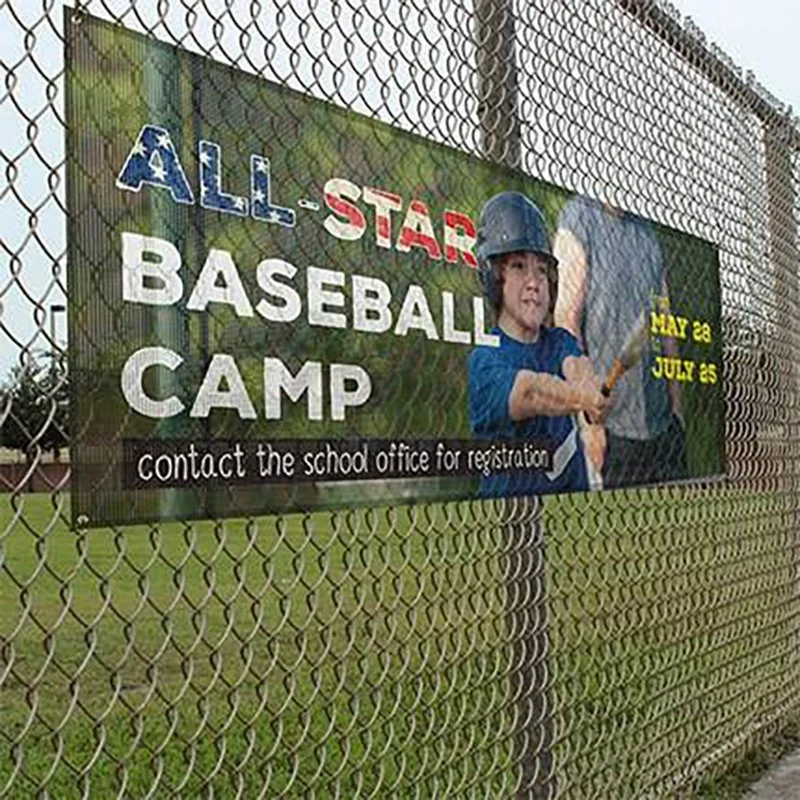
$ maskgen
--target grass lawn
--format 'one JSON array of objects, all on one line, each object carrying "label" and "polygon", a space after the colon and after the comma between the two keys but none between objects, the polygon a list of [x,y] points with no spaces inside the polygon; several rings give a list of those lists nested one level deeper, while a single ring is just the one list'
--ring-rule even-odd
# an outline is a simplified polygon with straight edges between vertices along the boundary
[{"label": "grass lawn", "polygon": [[[510,696],[508,581],[503,577],[504,554],[530,536],[530,524],[499,525],[496,513],[477,504],[460,504],[91,531],[76,535],[63,522],[69,515],[46,495],[23,495],[17,511],[0,495],[0,796],[29,798],[45,787],[51,797],[177,796],[451,796],[502,797],[517,779],[513,747],[516,705]],[[545,507],[551,656],[549,677],[557,727],[554,753],[562,797],[637,797],[662,790],[675,776],[714,762],[716,749],[778,707],[793,704],[797,673],[793,631],[798,611],[787,522],[792,499],[724,490],[676,490],[548,499]]]}]

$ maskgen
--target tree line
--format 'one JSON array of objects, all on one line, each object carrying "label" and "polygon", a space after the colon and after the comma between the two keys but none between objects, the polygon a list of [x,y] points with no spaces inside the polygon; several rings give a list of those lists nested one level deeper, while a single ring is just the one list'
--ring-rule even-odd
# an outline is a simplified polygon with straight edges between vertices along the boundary
[{"label": "tree line", "polygon": [[66,363],[66,354],[46,353],[28,356],[23,364],[14,366],[0,387],[0,447],[20,451],[29,461],[41,450],[52,451],[54,458],[59,459],[61,449],[67,446],[69,437],[69,378]]}]

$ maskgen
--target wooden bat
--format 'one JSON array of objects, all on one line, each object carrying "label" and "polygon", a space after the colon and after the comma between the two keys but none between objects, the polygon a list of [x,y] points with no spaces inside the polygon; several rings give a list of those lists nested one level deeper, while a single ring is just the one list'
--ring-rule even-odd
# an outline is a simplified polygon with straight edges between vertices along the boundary
[{"label": "wooden bat", "polygon": [[601,392],[606,398],[610,395],[619,379],[641,359],[648,345],[649,339],[649,320],[646,311],[642,311],[624,343],[619,355],[614,360],[601,388]]}]

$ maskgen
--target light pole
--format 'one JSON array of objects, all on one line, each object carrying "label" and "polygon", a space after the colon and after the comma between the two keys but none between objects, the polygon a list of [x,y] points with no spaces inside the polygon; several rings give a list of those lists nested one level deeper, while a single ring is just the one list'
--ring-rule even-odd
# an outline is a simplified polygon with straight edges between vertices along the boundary
[{"label": "light pole", "polygon": [[52,304],[49,306],[50,314],[50,335],[53,360],[55,357],[56,351],[58,348],[56,337],[56,315],[62,313],[66,313],[66,306],[63,304]]}]

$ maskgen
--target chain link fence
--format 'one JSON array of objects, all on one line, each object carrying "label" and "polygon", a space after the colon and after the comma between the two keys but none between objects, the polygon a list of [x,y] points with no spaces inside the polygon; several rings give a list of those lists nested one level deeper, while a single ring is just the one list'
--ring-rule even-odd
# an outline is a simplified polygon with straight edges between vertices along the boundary
[{"label": "chain link fence", "polygon": [[[0,7],[3,54],[0,362],[4,376],[0,412],[0,797],[658,797],[687,792],[786,721],[800,704],[798,439],[800,140],[797,119],[666,3],[643,0],[411,0],[320,3],[313,0],[92,0],[64,15],[61,2],[6,0]],[[69,302],[65,200],[64,29],[87,13],[427,138],[598,198],[713,242],[720,250],[727,478],[721,481],[543,498],[428,503],[316,513],[71,530],[65,312]]]}]

